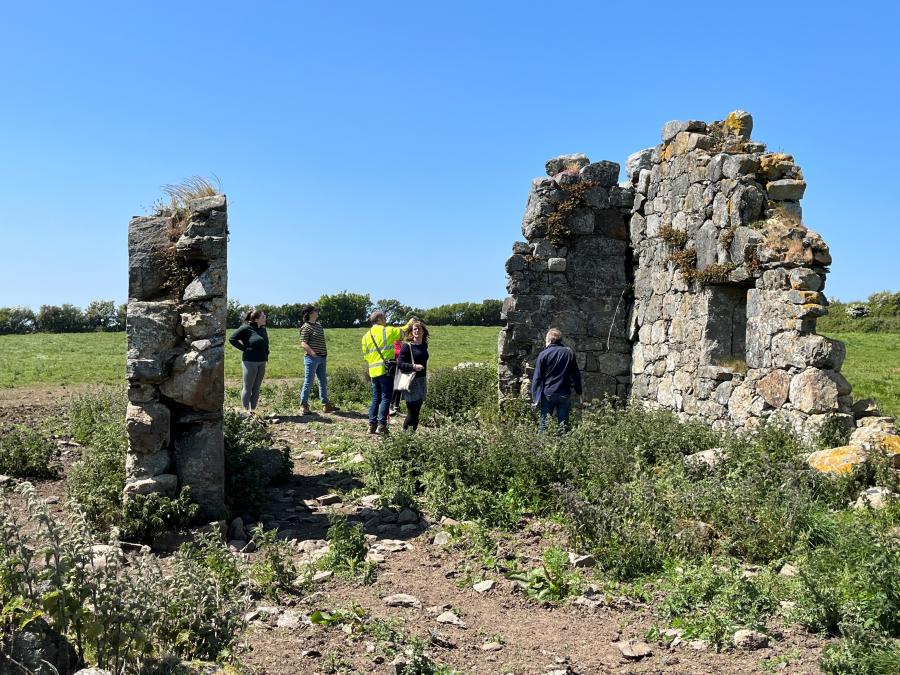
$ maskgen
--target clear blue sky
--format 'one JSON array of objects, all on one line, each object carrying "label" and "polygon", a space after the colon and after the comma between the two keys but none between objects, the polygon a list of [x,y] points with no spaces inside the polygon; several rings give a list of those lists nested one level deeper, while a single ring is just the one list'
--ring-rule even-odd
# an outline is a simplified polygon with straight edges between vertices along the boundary
[{"label": "clear blue sky", "polygon": [[0,2],[0,222],[4,252],[0,276],[0,305],[72,302],[81,306],[96,298],[126,299],[126,223],[160,197],[159,186],[196,174],[218,174],[230,202],[230,295],[248,303],[302,301],[346,289],[423,306],[505,295],[503,262],[517,238],[530,182],[550,156],[572,151],[622,162],[630,152],[658,143],[660,126],[669,119],[720,119],[737,107],[755,115],[754,138],[795,155],[809,183],[803,204],[806,223],[826,237],[835,260],[826,291],[844,301],[900,286],[896,166],[900,153],[900,14],[895,3],[740,3],[468,2],[428,3],[316,2]]}]

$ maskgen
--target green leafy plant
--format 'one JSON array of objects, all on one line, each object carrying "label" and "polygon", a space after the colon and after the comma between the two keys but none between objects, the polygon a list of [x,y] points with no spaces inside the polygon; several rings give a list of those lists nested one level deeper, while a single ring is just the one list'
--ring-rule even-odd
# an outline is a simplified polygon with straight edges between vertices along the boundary
[{"label": "green leafy plant", "polygon": [[272,600],[277,601],[286,594],[295,594],[298,590],[298,570],[292,559],[289,545],[285,542],[277,539],[277,532],[273,530],[266,531],[260,524],[252,529],[252,541],[257,545],[258,551],[249,571],[251,586],[255,593]]},{"label": "green leafy plant", "polygon": [[[258,514],[265,501],[269,477],[260,470],[259,462],[255,452],[270,449],[273,443],[272,438],[264,424],[254,417],[249,417],[234,411],[226,411],[224,418],[225,460],[225,504],[232,513],[249,513]],[[293,465],[288,449],[279,450],[281,457],[281,463],[275,479],[284,478],[291,474]]]},{"label": "green leafy plant", "polygon": [[368,547],[362,527],[359,523],[351,523],[345,516],[330,514],[327,538],[329,542],[329,552],[319,560],[319,566],[323,569],[354,575],[361,572],[368,578],[372,573],[366,560]]},{"label": "green leafy plant", "polygon": [[10,429],[0,431],[0,474],[24,478],[49,478],[54,476],[55,472],[49,463],[55,452],[54,446],[40,432],[20,425],[16,425]]},{"label": "green leafy plant", "polygon": [[521,582],[528,597],[539,601],[554,602],[559,602],[578,592],[582,578],[579,573],[571,569],[567,553],[558,547],[551,547],[544,552],[541,565],[523,573],[515,573],[507,575],[509,579]]}]

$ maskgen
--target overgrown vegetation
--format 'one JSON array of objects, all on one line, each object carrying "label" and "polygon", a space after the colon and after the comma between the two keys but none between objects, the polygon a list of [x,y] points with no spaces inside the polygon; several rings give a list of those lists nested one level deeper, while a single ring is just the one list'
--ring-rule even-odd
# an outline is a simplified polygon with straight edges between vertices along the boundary
[{"label": "overgrown vegetation", "polygon": [[569,196],[557,205],[555,210],[544,218],[547,232],[547,239],[555,246],[562,246],[573,234],[568,219],[579,209],[585,207],[585,194],[595,186],[593,182],[582,178],[579,182],[566,184],[563,188]]},{"label": "overgrown vegetation", "polygon": [[[265,500],[265,491],[271,480],[283,480],[291,475],[293,463],[287,448],[273,449],[271,436],[263,423],[258,419],[228,409],[224,417],[225,455],[225,503],[231,513],[249,513],[257,515]],[[268,453],[276,466],[270,474],[263,469],[261,453]]]},{"label": "overgrown vegetation", "polygon": [[154,495],[135,495],[123,504],[122,496],[125,484],[125,458],[127,450],[127,438],[124,421],[127,400],[122,389],[108,388],[75,398],[70,406],[68,417],[68,430],[75,440],[84,446],[81,459],[70,470],[66,483],[67,494],[82,510],[89,525],[95,532],[107,532],[116,527],[124,539],[139,541],[148,540],[161,531],[184,527],[196,517],[197,507],[191,500],[189,491],[184,491],[175,499]]},{"label": "overgrown vegetation", "polygon": [[[530,424],[445,421],[440,428],[393,436],[368,449],[369,481],[390,502],[495,528],[517,529],[524,518],[549,517],[563,524],[573,549],[592,553],[603,578],[642,584],[662,573],[662,583],[651,583],[662,598],[659,617],[691,639],[704,639],[717,648],[726,647],[737,628],[765,630],[784,602],[796,604],[790,618],[813,630],[838,635],[846,640],[827,651],[822,664],[840,673],[865,672],[866,658],[890,664],[900,632],[900,536],[900,507],[896,502],[879,512],[846,510],[863,487],[876,482],[894,489],[897,479],[885,462],[874,461],[872,470],[837,479],[809,472],[804,456],[814,447],[773,423],[742,437],[697,424],[680,422],[672,413],[602,405],[562,439],[538,436]],[[559,602],[579,587],[566,558],[551,548],[540,566],[511,577],[521,582],[530,598]],[[720,458],[714,469],[683,461],[688,454],[717,447]],[[800,570],[795,578],[776,574],[786,560]]]},{"label": "overgrown vegetation", "polygon": [[870,295],[867,301],[847,302],[831,299],[827,315],[818,319],[817,328],[821,332],[900,333],[900,292],[883,291]]},{"label": "overgrown vegetation", "polygon": [[10,620],[0,633],[6,654],[27,624],[41,618],[72,642],[79,663],[86,662],[117,673],[139,673],[167,658],[229,660],[235,656],[235,644],[249,596],[249,569],[234,558],[221,541],[209,536],[182,548],[171,560],[165,576],[154,558],[143,552],[128,557],[114,545],[98,551],[83,512],[76,510],[65,524],[52,516],[27,482],[16,488],[27,504],[27,520],[38,527],[25,529],[4,497],[0,493],[0,616]]},{"label": "overgrown vegetation", "polygon": [[9,429],[0,430],[0,474],[16,477],[27,478],[49,478],[55,475],[54,469],[49,464],[55,452],[53,444],[39,431],[20,425],[16,425]]}]

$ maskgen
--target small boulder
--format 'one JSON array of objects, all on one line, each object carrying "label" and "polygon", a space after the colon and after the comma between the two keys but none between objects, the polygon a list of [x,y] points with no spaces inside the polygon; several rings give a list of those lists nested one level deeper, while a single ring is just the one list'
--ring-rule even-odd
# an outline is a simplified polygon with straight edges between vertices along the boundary
[{"label": "small boulder", "polygon": [[735,632],[732,639],[736,648],[746,650],[756,650],[764,648],[768,646],[769,640],[768,636],[757,631],[746,629],[742,629]]},{"label": "small boulder", "polygon": [[545,167],[546,171],[549,176],[554,176],[564,171],[569,170],[578,171],[590,163],[588,157],[582,153],[576,153],[574,154],[561,155],[547,161]]},{"label": "small boulder", "polygon": [[875,486],[862,491],[854,504],[854,509],[861,509],[870,508],[877,510],[885,507],[890,499],[895,498],[897,495],[887,488]]},{"label": "small boulder", "polygon": [[479,593],[485,593],[490,591],[494,587],[496,582],[493,580],[484,580],[473,585],[473,590]]},{"label": "small boulder", "polygon": [[409,594],[399,593],[384,597],[383,602],[390,607],[403,607],[419,609],[422,607],[421,601],[416,597]]},{"label": "small boulder", "polygon": [[652,648],[645,642],[633,639],[621,641],[613,643],[625,658],[631,660],[638,660],[648,656],[652,655]]},{"label": "small boulder", "polygon": [[436,622],[444,624],[453,625],[462,629],[467,629],[467,625],[461,619],[458,615],[451,611],[445,611],[437,617]]},{"label": "small boulder", "polygon": [[848,474],[864,464],[866,460],[865,452],[858,447],[847,445],[818,451],[810,454],[807,459],[807,464],[812,468],[822,473],[843,474]]}]

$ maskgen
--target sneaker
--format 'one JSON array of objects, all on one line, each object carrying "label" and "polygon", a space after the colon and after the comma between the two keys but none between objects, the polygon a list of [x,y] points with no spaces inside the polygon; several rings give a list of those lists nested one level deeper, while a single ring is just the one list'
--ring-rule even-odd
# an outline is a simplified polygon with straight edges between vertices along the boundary
[{"label": "sneaker", "polygon": [[323,407],[323,412],[326,413],[331,413],[339,410],[340,409],[336,406],[330,403],[326,403]]},{"label": "sneaker", "polygon": [[376,434],[377,429],[376,424],[372,423],[371,422],[368,426],[368,434]]},{"label": "sneaker", "polygon": [[389,415],[394,416],[400,414],[400,410],[398,406],[394,406],[392,405],[389,409]]},{"label": "sneaker", "polygon": [[301,403],[300,408],[300,415],[303,416],[310,415],[311,411],[309,405],[305,403]]},{"label": "sneaker", "polygon": [[378,424],[377,428],[375,433],[381,435],[387,435],[388,433],[388,428],[386,424]]}]

